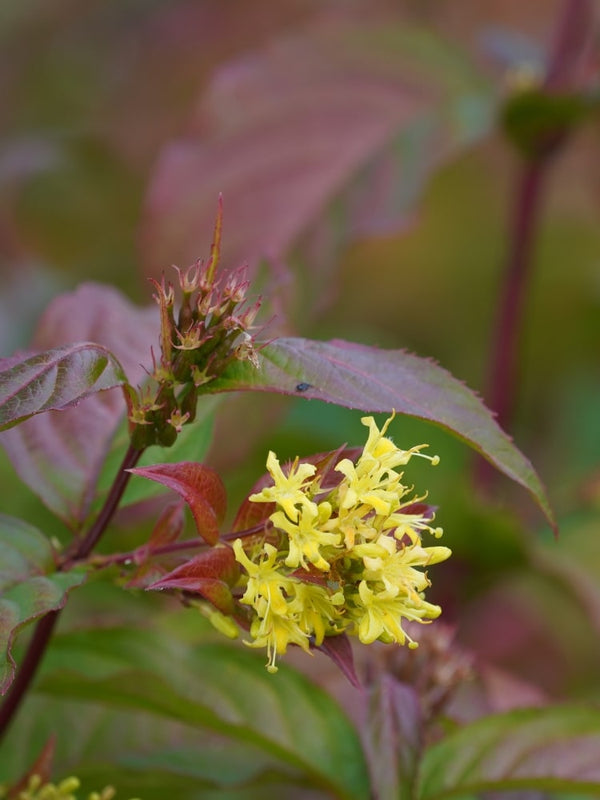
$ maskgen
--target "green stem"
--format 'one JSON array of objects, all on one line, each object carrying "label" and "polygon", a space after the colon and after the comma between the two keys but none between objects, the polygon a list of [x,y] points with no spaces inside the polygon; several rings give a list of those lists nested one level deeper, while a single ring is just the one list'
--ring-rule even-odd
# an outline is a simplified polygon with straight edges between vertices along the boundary
[{"label": "green stem", "polygon": [[[36,625],[20,668],[0,709],[0,740],[4,736],[27,693],[36,674],[54,630],[62,610],[58,609],[47,614],[38,621]],[[130,446],[127,451],[104,504],[95,521],[84,538],[77,542],[73,554],[64,560],[57,569],[66,571],[74,561],[87,558],[105,531],[117,508],[131,475],[127,470],[135,465],[143,452]]]}]

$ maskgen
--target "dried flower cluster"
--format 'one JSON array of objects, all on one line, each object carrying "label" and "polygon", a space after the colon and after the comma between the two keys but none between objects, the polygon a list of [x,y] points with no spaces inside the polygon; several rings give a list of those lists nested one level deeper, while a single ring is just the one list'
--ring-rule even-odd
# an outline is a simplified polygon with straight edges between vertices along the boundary
[{"label": "dried flower cluster", "polygon": [[402,481],[403,473],[397,470],[418,455],[437,465],[439,459],[422,454],[423,445],[401,451],[385,434],[393,416],[379,430],[372,416],[361,420],[369,429],[368,441],[356,463],[345,457],[334,466],[341,478],[333,488],[325,490],[315,465],[296,462],[285,472],[273,452],[269,453],[267,466],[273,484],[250,496],[252,502],[274,504],[275,509],[269,518],[274,530],[261,541],[237,539],[234,544],[235,558],[244,569],[242,602],[251,608],[250,646],[267,648],[269,671],[276,671],[276,658],[293,643],[308,651],[311,644],[321,645],[325,637],[347,632],[367,644],[377,640],[417,646],[403,628],[403,621],[429,622],[441,613],[441,608],[424,600],[424,592],[430,582],[423,568],[449,558],[450,550],[443,546],[423,547],[422,535],[425,531],[439,538],[443,530],[432,527],[433,513]]},{"label": "dried flower cluster", "polygon": [[138,393],[129,387],[128,400],[132,444],[140,449],[153,444],[172,445],[184,425],[194,419],[200,389],[219,375],[233,359],[248,360],[258,367],[258,361],[251,332],[260,304],[260,299],[248,306],[246,298],[249,282],[245,265],[226,273],[218,273],[220,249],[222,212],[219,208],[211,254],[207,262],[199,261],[184,271],[176,267],[181,299],[176,319],[175,310],[176,293],[174,286],[163,277],[161,282],[153,281],[156,289],[155,297],[160,309],[160,358],[154,361],[151,385]]}]

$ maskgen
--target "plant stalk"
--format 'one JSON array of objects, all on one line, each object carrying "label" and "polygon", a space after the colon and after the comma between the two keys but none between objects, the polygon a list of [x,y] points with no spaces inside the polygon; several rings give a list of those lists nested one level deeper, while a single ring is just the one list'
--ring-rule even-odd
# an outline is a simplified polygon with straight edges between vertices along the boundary
[{"label": "plant stalk", "polygon": [[492,369],[487,397],[501,427],[511,427],[519,382],[518,376],[519,346],[523,326],[526,297],[533,265],[532,255],[537,234],[547,167],[546,159],[536,159],[521,166],[516,185],[513,206],[514,210],[510,233],[510,249],[503,277],[503,284],[491,358]]},{"label": "plant stalk", "polygon": [[[545,186],[549,168],[569,136],[565,130],[550,149],[543,146],[520,165],[512,205],[513,209],[509,232],[509,247],[502,280],[501,297],[491,352],[487,400],[490,407],[497,415],[498,423],[506,430],[511,430],[519,385],[519,345],[522,335],[527,292],[533,267],[533,256]],[[592,0],[566,0],[559,19],[543,85],[547,92],[572,92],[578,89],[578,75],[581,59],[589,42],[593,11]],[[478,459],[475,475],[476,484],[482,489],[489,489],[497,474],[488,462]]]},{"label": "plant stalk", "polygon": [[[36,674],[54,630],[60,614],[61,608],[48,613],[37,622],[21,665],[5,699],[0,708],[0,740],[3,738],[27,693]],[[76,543],[73,554],[59,564],[58,569],[64,572],[74,561],[86,558],[97,544],[107,527],[117,508],[131,475],[127,470],[135,465],[143,452],[130,446],[127,451],[103,506],[91,527],[83,539]]]}]

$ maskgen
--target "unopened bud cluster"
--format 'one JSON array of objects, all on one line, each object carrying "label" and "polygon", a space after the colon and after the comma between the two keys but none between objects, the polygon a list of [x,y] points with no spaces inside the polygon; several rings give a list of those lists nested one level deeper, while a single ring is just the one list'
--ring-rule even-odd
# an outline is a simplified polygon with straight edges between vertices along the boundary
[{"label": "unopened bud cluster", "polygon": [[251,330],[260,306],[260,300],[247,306],[246,299],[249,283],[245,266],[220,275],[217,269],[220,255],[221,215],[219,211],[211,254],[207,262],[199,261],[184,271],[176,267],[181,298],[177,312],[175,287],[163,277],[161,282],[153,281],[156,291],[154,297],[160,308],[160,359],[155,357],[151,385],[138,394],[131,388],[128,399],[132,444],[140,449],[153,444],[171,446],[184,425],[194,419],[198,395],[206,385],[217,377],[232,360],[248,360],[257,367],[258,361]]},{"label": "unopened bud cluster", "polygon": [[276,656],[285,652],[289,644],[296,644],[308,651],[311,645],[321,646],[325,637],[348,632],[367,644],[377,640],[417,646],[403,626],[404,621],[427,622],[437,617],[442,609],[426,601],[423,594],[430,582],[423,568],[449,558],[450,550],[442,546],[425,547],[422,543],[423,532],[441,537],[442,529],[432,527],[433,511],[402,482],[403,473],[397,470],[418,455],[436,465],[439,459],[421,454],[424,444],[403,451],[384,435],[392,418],[379,430],[372,416],[361,420],[369,429],[369,437],[356,463],[345,457],[334,466],[341,478],[332,489],[324,490],[317,467],[296,461],[285,473],[274,453],[269,453],[267,467],[273,483],[248,498],[255,503],[273,503],[275,509],[269,518],[273,527],[262,541],[237,539],[234,544],[235,557],[244,570],[242,603],[250,607],[250,646],[267,648],[269,671],[276,671]]}]

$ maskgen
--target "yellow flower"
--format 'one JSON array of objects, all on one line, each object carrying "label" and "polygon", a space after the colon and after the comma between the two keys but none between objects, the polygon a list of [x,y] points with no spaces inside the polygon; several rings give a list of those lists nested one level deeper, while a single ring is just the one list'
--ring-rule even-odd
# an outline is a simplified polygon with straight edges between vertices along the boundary
[{"label": "yellow flower", "polygon": [[400,508],[402,498],[410,490],[401,483],[402,474],[395,472],[395,467],[406,465],[415,454],[427,458],[434,464],[439,463],[439,458],[427,456],[419,452],[427,445],[416,446],[407,451],[399,449],[392,441],[384,435],[394,416],[393,414],[384,424],[380,432],[373,417],[362,417],[362,423],[369,428],[369,435],[363,451],[356,464],[348,459],[342,459],[335,468],[345,476],[338,489],[341,509],[349,509],[364,505],[372,509],[376,515],[388,517]]},{"label": "yellow flower", "polygon": [[428,445],[418,445],[407,451],[402,450],[396,447],[390,438],[385,437],[388,428],[395,416],[395,412],[386,420],[380,432],[373,417],[365,417],[361,419],[362,424],[369,428],[369,435],[360,459],[364,459],[366,464],[375,461],[382,467],[390,470],[396,467],[408,464],[412,456],[417,455],[428,459],[436,466],[439,462],[439,456],[430,457],[419,452]]},{"label": "yellow flower", "polygon": [[289,599],[294,596],[295,584],[300,583],[297,579],[285,575],[278,571],[277,559],[279,554],[276,548],[268,543],[263,544],[263,552],[259,557],[259,562],[255,563],[249,559],[243,548],[241,539],[237,539],[233,546],[236,559],[248,573],[247,588],[240,602],[254,607],[256,615],[251,624],[250,631],[253,641],[244,643],[252,647],[267,647],[268,663],[267,667],[270,672],[276,672],[276,656],[286,653],[287,645],[293,642],[308,651],[310,635],[301,629]]},{"label": "yellow flower", "polygon": [[234,543],[233,547],[235,558],[244,568],[248,576],[246,591],[241,600],[242,603],[253,606],[261,618],[272,612],[282,615],[287,613],[287,598],[293,590],[292,586],[296,579],[284,575],[278,571],[276,562],[279,554],[276,548],[268,543],[264,543],[262,554],[258,563],[251,561],[244,550],[241,539],[237,539]]},{"label": "yellow flower", "polygon": [[289,474],[285,475],[274,452],[270,451],[267,460],[267,468],[274,482],[272,486],[263,488],[261,492],[250,495],[249,500],[253,502],[276,503],[281,507],[289,519],[294,522],[298,520],[299,512],[297,506],[303,507],[307,505],[316,509],[316,505],[306,496],[307,482],[315,473],[316,467],[307,463],[299,464],[297,459],[290,467]]},{"label": "yellow flower", "polygon": [[276,656],[285,654],[288,645],[292,643],[300,646],[304,651],[309,652],[309,635],[301,629],[296,619],[268,611],[263,618],[257,617],[252,623],[250,630],[253,641],[244,643],[251,647],[266,647],[268,660],[267,665],[268,671],[274,673],[278,671],[276,664]]},{"label": "yellow flower", "polygon": [[434,521],[434,516],[428,508],[422,512],[406,512],[401,508],[413,506],[424,500],[426,496],[422,496],[417,498],[413,498],[407,503],[400,507],[386,519],[382,526],[384,530],[394,530],[394,536],[400,540],[405,536],[414,541],[420,541],[420,532],[425,530],[429,532],[437,538],[441,537],[444,530],[440,527],[434,527],[430,524]]},{"label": "yellow flower", "polygon": [[350,553],[357,542],[369,541],[376,538],[380,533],[381,525],[384,518],[375,516],[368,507],[363,506],[358,508],[343,509],[339,508],[337,517],[332,518],[326,525],[326,529],[337,530],[343,535],[345,549]]},{"label": "yellow flower", "polygon": [[289,537],[289,552],[285,560],[286,566],[294,568],[301,566],[308,570],[307,561],[318,569],[325,571],[330,570],[330,565],[320,552],[321,547],[331,546],[336,547],[341,543],[341,534],[332,532],[328,532],[322,528],[331,515],[331,504],[322,501],[318,506],[314,503],[301,508],[297,521],[292,523],[282,511],[274,512],[270,518],[276,528],[283,530]]},{"label": "yellow flower", "polygon": [[385,590],[377,593],[370,589],[366,580],[361,580],[358,589],[358,597],[355,597],[356,606],[351,610],[350,614],[356,625],[360,641],[368,645],[378,639],[387,642],[395,642],[402,645],[408,640],[410,647],[417,647],[415,643],[402,628],[403,619],[414,621],[425,622],[436,618],[441,612],[440,607],[429,603],[419,598],[419,602],[415,604],[407,597]]},{"label": "yellow flower", "polygon": [[305,583],[299,582],[294,588],[295,596],[291,605],[296,612],[300,628],[313,637],[317,646],[322,644],[325,634],[336,629],[336,625],[340,617],[340,612],[337,607],[342,605],[344,601],[343,594],[339,592],[332,597],[324,587],[313,583]]},{"label": "yellow flower", "polygon": [[361,505],[369,506],[377,515],[388,516],[399,504],[399,498],[406,490],[399,482],[399,475],[391,486],[389,477],[383,481],[383,474],[386,470],[372,468],[368,471],[364,469],[364,464],[361,463],[362,456],[355,466],[349,459],[342,459],[335,468],[345,476],[346,480],[341,483],[338,491],[340,498],[340,508],[349,509]]},{"label": "yellow flower", "polygon": [[[414,455],[424,457],[437,465],[439,458],[421,454],[424,444],[402,451],[385,434],[394,415],[379,429],[372,416],[361,419],[369,431],[367,441],[357,462],[342,458],[334,468],[343,476],[337,485],[324,491],[320,487],[321,476],[314,465],[293,463],[285,475],[273,451],[266,462],[274,484],[250,496],[250,501],[274,503],[276,508],[269,518],[280,534],[276,547],[268,542],[246,554],[240,539],[234,543],[235,558],[245,568],[245,591],[240,601],[252,607],[255,615],[250,624],[251,646],[268,648],[268,670],[276,671],[276,658],[293,643],[308,651],[311,644],[321,645],[325,637],[348,631],[366,644],[377,640],[417,646],[403,628],[404,620],[426,623],[436,618],[442,609],[424,600],[424,592],[430,584],[426,568],[451,556],[447,547],[423,547],[421,536],[425,530],[439,537],[443,530],[432,527],[433,511],[402,482],[403,474],[395,470],[406,465]],[[329,577],[326,587],[315,577],[315,569]],[[312,574],[303,579],[299,567]]]},{"label": "yellow flower", "polygon": [[399,547],[396,540],[387,535],[382,535],[376,542],[358,546],[355,551],[362,556],[365,568],[362,578],[371,582],[381,582],[390,596],[404,594],[417,604],[421,602],[420,593],[426,589],[430,584],[426,574],[418,569],[447,559],[452,554],[448,547],[434,547],[424,548],[418,544]]}]

